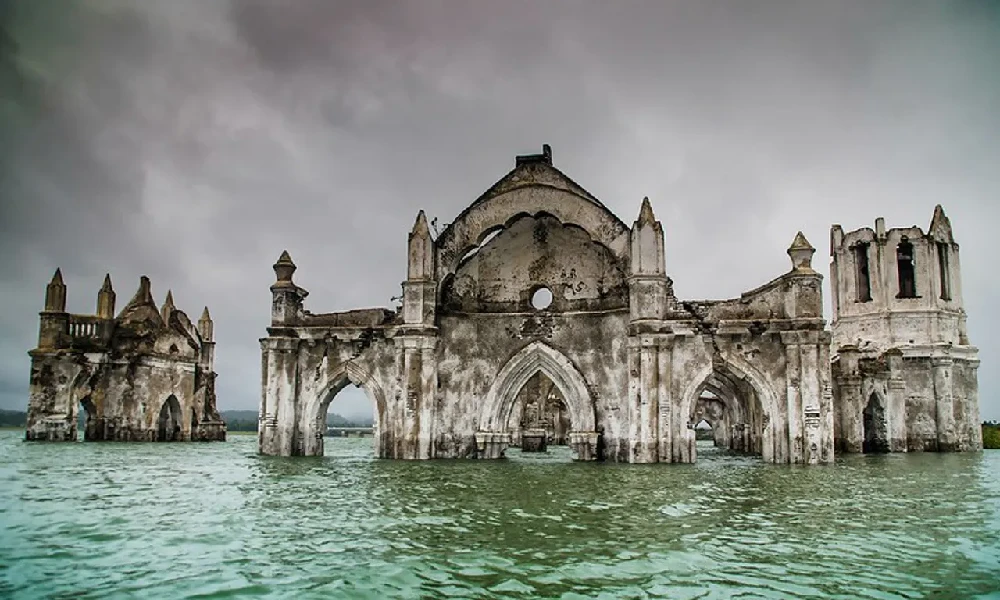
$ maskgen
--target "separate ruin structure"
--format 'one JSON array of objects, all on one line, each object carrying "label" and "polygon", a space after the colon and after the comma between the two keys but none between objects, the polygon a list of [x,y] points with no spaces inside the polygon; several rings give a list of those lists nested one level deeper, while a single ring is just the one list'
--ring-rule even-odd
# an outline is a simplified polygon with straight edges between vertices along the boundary
[{"label": "separate ruin structure", "polygon": [[153,301],[148,278],[142,277],[137,293],[118,315],[114,315],[115,296],[109,275],[98,293],[97,315],[79,315],[66,313],[66,288],[58,269],[46,290],[45,309],[40,314],[39,346],[31,351],[30,399],[27,414],[27,440],[77,441],[79,408],[86,410],[85,441],[168,441],[225,440],[226,427],[216,408],[213,323],[206,307],[196,326],[183,311],[176,309],[170,291],[160,309]]},{"label": "separate ruin structure", "polygon": [[962,295],[959,249],[942,206],[937,206],[927,234],[917,227],[886,229],[884,219],[876,219],[875,229],[865,228],[846,233],[836,224],[831,229],[831,277],[834,319],[832,325],[835,352],[832,368],[835,385],[835,444],[840,452],[965,451],[983,448],[978,405],[978,350],[969,344]]}]

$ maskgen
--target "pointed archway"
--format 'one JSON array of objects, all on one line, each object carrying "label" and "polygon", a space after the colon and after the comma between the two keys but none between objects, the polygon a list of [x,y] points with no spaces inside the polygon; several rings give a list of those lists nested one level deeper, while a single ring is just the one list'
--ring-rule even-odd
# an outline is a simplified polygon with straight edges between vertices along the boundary
[{"label": "pointed archway", "polygon": [[887,424],[885,416],[884,404],[878,394],[873,392],[863,412],[862,424],[863,428],[863,440],[862,449],[863,453],[883,453],[888,452],[889,448],[887,430]]},{"label": "pointed archway", "polygon": [[178,400],[174,395],[170,395],[164,402],[160,410],[158,418],[157,437],[157,441],[164,442],[180,441],[182,436],[182,411]]},{"label": "pointed archway", "polygon": [[322,456],[324,452],[324,440],[327,429],[327,415],[330,404],[343,389],[350,385],[360,388],[371,401],[374,408],[373,417],[373,436],[375,440],[375,453],[378,458],[392,458],[392,438],[386,424],[386,404],[385,395],[380,384],[368,371],[356,362],[347,361],[334,368],[327,379],[327,384],[322,387],[322,392],[308,399],[303,412],[303,420],[301,424],[303,445],[302,454],[309,456]]},{"label": "pointed archway", "polygon": [[505,450],[511,441],[511,435],[507,428],[518,394],[535,374],[541,372],[557,387],[564,402],[571,426],[568,441],[576,460],[595,460],[597,456],[598,439],[594,403],[584,377],[572,362],[559,351],[539,341],[535,341],[524,347],[501,368],[488,391],[480,412],[478,431],[476,435],[477,455],[482,458],[502,458]]}]

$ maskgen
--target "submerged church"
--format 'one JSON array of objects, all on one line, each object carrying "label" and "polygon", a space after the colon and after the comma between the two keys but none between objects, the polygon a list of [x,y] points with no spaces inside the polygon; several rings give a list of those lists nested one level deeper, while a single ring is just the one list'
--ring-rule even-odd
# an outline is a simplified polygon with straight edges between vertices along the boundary
[{"label": "submerged church", "polygon": [[421,211],[410,234],[401,308],[314,313],[304,307],[307,291],[292,281],[296,266],[286,251],[275,264],[271,323],[263,340],[259,451],[271,455],[322,455],[328,403],[346,385],[360,386],[375,405],[376,453],[389,459],[501,458],[509,447],[566,443],[575,459],[643,463],[696,461],[695,424],[708,420],[717,445],[777,463],[831,463],[836,452],[972,451],[981,449],[977,391],[977,351],[968,340],[962,301],[959,254],[948,219],[939,206],[927,233],[916,227],[887,230],[880,218],[875,227],[846,233],[837,225],[831,230],[833,321],[829,329],[823,316],[822,275],[812,268],[814,249],[800,232],[788,247],[789,270],[732,300],[688,301],[675,297],[664,254],[664,230],[647,198],[631,227],[554,166],[548,145],[541,154],[516,157],[515,167],[433,237]]},{"label": "submerged church", "polygon": [[115,305],[116,297],[109,274],[98,292],[96,315],[71,314],[66,311],[67,288],[58,269],[46,289],[44,309],[41,313],[38,346],[29,352],[31,359],[30,391],[25,438],[40,441],[77,441],[81,436],[88,441],[224,441],[227,428],[216,407],[214,360],[214,324],[206,307],[196,325],[175,305],[170,291],[160,308],[153,299],[148,278],[142,277],[136,294],[116,316]]}]

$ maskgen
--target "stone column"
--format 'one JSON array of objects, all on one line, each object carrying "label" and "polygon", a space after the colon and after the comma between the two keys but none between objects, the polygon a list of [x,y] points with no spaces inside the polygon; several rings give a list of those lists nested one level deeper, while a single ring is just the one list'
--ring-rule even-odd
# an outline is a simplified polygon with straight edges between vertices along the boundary
[{"label": "stone column", "polygon": [[949,356],[932,357],[935,404],[936,402],[937,441],[938,451],[951,452],[956,450],[956,443],[953,402],[952,368],[953,362]]},{"label": "stone column", "polygon": [[259,453],[267,455],[292,456],[295,452],[295,440],[298,425],[295,405],[299,402],[297,381],[298,369],[298,340],[294,338],[267,338],[262,341],[263,364],[264,368],[261,407],[259,417]]},{"label": "stone column", "polygon": [[598,457],[598,432],[581,431],[571,431],[569,434],[569,444],[575,461],[595,461]]},{"label": "stone column", "polygon": [[[504,458],[504,453],[511,441],[511,436],[509,432],[505,431],[478,431],[475,435],[477,454],[477,458],[484,459],[497,459]],[[573,432],[570,432],[570,444],[573,448]]]},{"label": "stone column", "polygon": [[396,446],[395,458],[408,459],[428,459],[433,457],[434,420],[436,412],[436,392],[437,368],[435,351],[437,338],[424,329],[416,332],[410,332],[397,338],[401,346],[403,368],[402,383],[402,415],[391,420],[402,425],[401,431],[394,435]]},{"label": "stone column", "polygon": [[653,417],[658,419],[657,431],[659,438],[659,446],[657,454],[657,461],[670,462],[672,454],[672,433],[671,428],[673,424],[671,419],[672,407],[674,400],[671,394],[672,384],[672,367],[673,335],[668,335],[660,340],[660,346],[658,352],[658,387],[657,391],[658,399],[657,414]]},{"label": "stone column", "polygon": [[800,337],[798,332],[782,332],[781,336],[786,352],[786,390],[784,424],[775,423],[776,448],[773,463],[790,463],[801,462],[803,438],[798,418],[802,411],[802,404],[800,396],[802,368],[801,359]]},{"label": "stone column", "polygon": [[889,372],[889,378],[887,384],[886,415],[890,452],[907,452],[906,399],[906,385],[902,370],[903,353],[897,349],[891,349],[885,353]]}]

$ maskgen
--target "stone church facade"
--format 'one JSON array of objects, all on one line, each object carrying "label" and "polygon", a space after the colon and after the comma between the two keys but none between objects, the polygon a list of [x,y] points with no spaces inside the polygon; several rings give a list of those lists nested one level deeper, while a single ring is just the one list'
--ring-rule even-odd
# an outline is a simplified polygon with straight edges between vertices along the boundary
[{"label": "stone church facade", "polygon": [[148,278],[142,277],[136,294],[117,316],[110,276],[106,276],[97,298],[97,313],[91,316],[66,313],[66,287],[58,269],[46,290],[44,311],[40,313],[39,346],[30,351],[31,369],[26,439],[44,441],[77,441],[80,410],[85,411],[84,439],[88,441],[168,441],[225,440],[226,427],[216,408],[214,360],[214,325],[206,308],[196,325],[175,305],[170,291],[160,309],[153,300]]},{"label": "stone church facade", "polygon": [[[555,439],[555,421],[576,459],[643,463],[696,461],[695,424],[709,420],[718,446],[760,455],[767,463],[832,463],[836,449],[860,452],[869,437],[877,450],[975,450],[981,444],[975,434],[975,349],[968,345],[961,306],[957,251],[942,213],[928,235],[918,232],[834,234],[834,288],[839,295],[832,330],[823,318],[822,276],[811,265],[815,250],[800,232],[791,243],[789,270],[733,299],[688,301],[675,297],[664,250],[664,231],[647,199],[630,226],[554,166],[547,146],[541,154],[517,157],[514,168],[433,237],[422,211],[409,234],[407,276],[400,308],[314,313],[305,308],[306,291],[292,281],[296,267],[286,251],[275,264],[271,324],[263,340],[259,446],[262,455],[322,455],[327,407],[335,394],[348,384],[361,387],[375,405],[378,456],[398,459],[499,458],[531,428]],[[917,299],[888,299],[890,252],[905,233],[915,252]],[[860,239],[870,240],[871,273],[872,303],[848,303],[847,255]],[[932,290],[931,240],[948,246],[949,300]],[[864,417],[872,392],[882,415]]]}]

